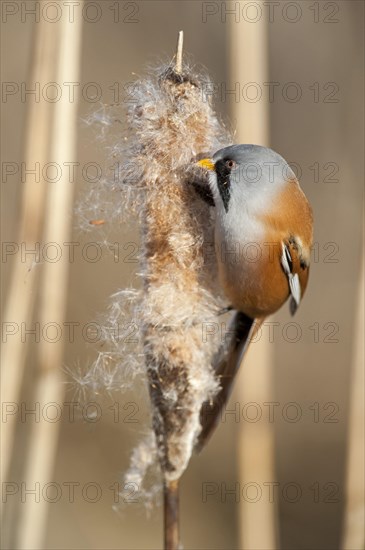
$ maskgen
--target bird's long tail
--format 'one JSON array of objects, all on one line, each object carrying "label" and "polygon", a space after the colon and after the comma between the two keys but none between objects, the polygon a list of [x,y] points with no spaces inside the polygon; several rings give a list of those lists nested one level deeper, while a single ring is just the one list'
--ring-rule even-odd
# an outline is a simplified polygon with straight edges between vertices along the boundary
[{"label": "bird's long tail", "polygon": [[213,400],[203,404],[200,415],[200,420],[202,428],[196,444],[196,450],[199,451],[205,446],[216,426],[220,417],[222,409],[226,404],[232,391],[234,380],[252,339],[264,320],[253,320],[241,312],[236,312],[231,325],[231,337],[227,351],[216,369],[216,374],[219,378],[221,387]]}]

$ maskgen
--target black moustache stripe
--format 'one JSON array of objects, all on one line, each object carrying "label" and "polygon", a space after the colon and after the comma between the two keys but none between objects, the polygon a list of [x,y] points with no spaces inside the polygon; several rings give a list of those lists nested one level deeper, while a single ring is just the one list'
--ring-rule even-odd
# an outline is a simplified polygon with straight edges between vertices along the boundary
[{"label": "black moustache stripe", "polygon": [[225,161],[218,161],[215,166],[215,170],[217,175],[217,179],[218,189],[226,212],[228,212],[230,198],[231,196],[230,169],[226,165]]}]

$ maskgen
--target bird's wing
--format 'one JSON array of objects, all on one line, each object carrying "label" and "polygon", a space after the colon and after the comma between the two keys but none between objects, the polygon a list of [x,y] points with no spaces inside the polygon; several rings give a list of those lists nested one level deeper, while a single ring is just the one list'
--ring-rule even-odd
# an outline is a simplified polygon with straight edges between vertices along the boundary
[{"label": "bird's wing", "polygon": [[196,450],[200,451],[204,447],[215,428],[219,420],[222,409],[226,404],[232,390],[235,377],[252,338],[263,321],[255,321],[244,314],[240,312],[236,312],[231,325],[231,338],[227,351],[216,369],[216,374],[219,378],[221,387],[214,399],[203,404],[200,415],[200,420],[202,428],[196,444]]},{"label": "bird's wing", "polygon": [[292,316],[296,312],[307,284],[309,269],[309,265],[303,258],[301,252],[301,248],[295,237],[291,237],[282,242],[282,247],[281,264],[288,279],[291,297],[290,302],[290,309]]}]

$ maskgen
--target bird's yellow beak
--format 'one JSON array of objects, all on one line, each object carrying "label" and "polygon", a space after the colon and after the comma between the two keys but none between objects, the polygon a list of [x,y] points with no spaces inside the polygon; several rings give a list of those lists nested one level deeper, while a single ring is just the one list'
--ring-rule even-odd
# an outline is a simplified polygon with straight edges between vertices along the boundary
[{"label": "bird's yellow beak", "polygon": [[202,159],[196,163],[197,165],[210,171],[215,171],[215,166],[212,160],[210,159]]}]

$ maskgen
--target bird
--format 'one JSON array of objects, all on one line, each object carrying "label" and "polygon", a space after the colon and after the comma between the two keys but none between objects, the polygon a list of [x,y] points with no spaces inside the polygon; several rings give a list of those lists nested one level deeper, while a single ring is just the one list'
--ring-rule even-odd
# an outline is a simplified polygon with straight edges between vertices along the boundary
[{"label": "bird", "polygon": [[232,338],[225,358],[218,367],[216,374],[220,377],[221,388],[214,401],[204,404],[201,414],[202,429],[197,446],[201,449],[214,428],[220,411],[228,399],[236,373],[253,336],[266,317],[274,313],[289,299],[290,312],[293,316],[300,305],[308,283],[311,250],[313,238],[313,216],[311,207],[294,173],[282,156],[267,147],[251,144],[230,145],[217,151],[212,157],[199,160],[196,165],[209,173],[209,189],[212,195],[207,202],[215,205],[215,251],[217,259],[219,281],[231,309],[236,310],[232,325]]}]

